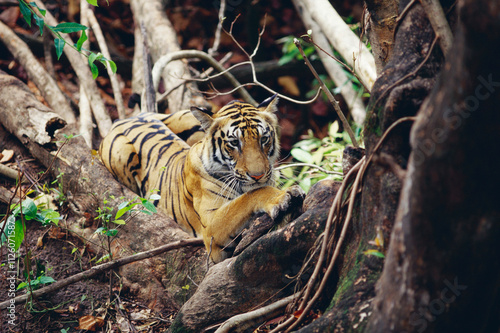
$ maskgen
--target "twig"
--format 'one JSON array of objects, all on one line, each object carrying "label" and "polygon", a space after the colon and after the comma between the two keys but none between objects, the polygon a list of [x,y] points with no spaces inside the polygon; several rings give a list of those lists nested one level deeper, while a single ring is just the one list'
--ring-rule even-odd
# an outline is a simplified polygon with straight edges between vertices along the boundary
[{"label": "twig", "polygon": [[436,35],[439,39],[440,45],[444,55],[446,56],[450,49],[453,42],[453,36],[450,27],[446,18],[442,7],[438,1],[434,0],[420,0],[420,2],[425,11],[430,22]]},{"label": "twig", "polygon": [[305,167],[303,166],[314,168],[319,170],[322,172],[327,174],[340,175],[342,176],[343,174],[342,172],[330,171],[323,168],[314,164],[304,163],[293,163],[291,164],[285,164],[281,165],[278,167],[274,168],[274,170],[281,170],[286,168],[297,167]]},{"label": "twig", "polygon": [[237,328],[241,331],[253,327],[252,323],[258,320],[262,322],[274,317],[280,313],[284,307],[285,307],[297,297],[298,297],[298,293],[292,295],[266,306],[253,311],[242,314],[237,315],[232,317],[223,323],[214,333],[226,333],[231,332],[232,329]]},{"label": "twig", "polygon": [[212,56],[216,54],[217,53],[220,42],[221,32],[222,28],[222,24],[224,20],[224,15],[226,4],[226,0],[221,0],[220,3],[219,15],[219,19],[218,24],[216,28],[213,46],[208,50],[208,54]]},{"label": "twig", "polygon": [[395,36],[400,24],[402,21],[406,16],[409,11],[417,1],[418,0],[411,0],[406,6],[396,19],[396,23],[393,32],[393,41],[395,38]]},{"label": "twig", "polygon": [[295,44],[299,50],[306,64],[309,68],[314,76],[318,81],[323,91],[327,96],[330,102],[334,108],[338,116],[342,122],[344,126],[344,128],[347,132],[355,148],[359,148],[359,145],[351,128],[349,123],[345,117],[337,102],[332,94],[321,79],[314,68],[309,61],[302,48],[298,39],[294,39]]},{"label": "twig", "polygon": [[36,298],[53,292],[71,284],[75,283],[84,279],[88,279],[96,275],[115,268],[131,263],[153,257],[168,251],[188,246],[203,246],[203,240],[195,238],[193,239],[186,239],[170,243],[147,251],[141,252],[131,256],[118,259],[110,262],[95,266],[90,269],[72,276],[56,282],[46,287],[34,291],[30,294],[26,294],[7,301],[1,302],[0,305],[0,309],[5,309],[10,303],[19,304],[25,301],[30,297]]},{"label": "twig", "polygon": [[[349,27],[328,0],[295,0],[302,8],[306,8],[313,20],[317,22],[332,46],[340,53],[342,57],[359,75],[364,82],[370,89],[377,78],[375,62],[373,56],[365,45],[361,45],[361,54],[359,51],[359,38]],[[357,62],[355,67],[353,63],[353,54],[356,54]]]},{"label": "twig", "polygon": [[[88,147],[92,149],[93,125],[92,114],[91,107],[86,91],[83,85],[80,85],[79,89],[80,93],[79,105],[80,115],[79,129]],[[83,25],[88,26],[88,15],[87,13],[91,10],[88,8],[88,4],[86,0],[80,0],[80,23]],[[88,38],[82,45],[83,48],[88,49],[90,44]],[[81,55],[82,62],[86,62],[86,59],[84,55]],[[85,31],[81,31],[81,34],[85,33]]]},{"label": "twig", "polygon": [[305,42],[313,44],[314,46],[341,65],[352,75],[356,78],[367,92],[370,93],[370,90],[354,71],[353,69],[352,69],[346,64],[339,59],[334,56],[323,48],[317,44],[311,36],[312,35],[304,35],[300,37],[305,41]]},{"label": "twig", "polygon": [[[98,43],[100,49],[105,58],[112,60],[102,31],[93,11],[88,8],[89,5],[87,3],[87,14],[90,25]],[[122,95],[120,90],[120,86],[117,75],[112,72],[111,66],[106,66],[107,71],[110,81],[113,92],[114,99],[116,104],[118,116],[119,119],[125,119],[125,109]]]},{"label": "twig", "polygon": [[393,173],[397,176],[400,181],[404,180],[404,179],[406,175],[406,170],[403,169],[396,161],[393,156],[386,153],[380,153],[380,155],[379,155],[374,158],[374,162],[385,166],[389,167]]},{"label": "twig", "polygon": [[299,325],[300,323],[306,316],[321,294],[335,265],[336,260],[340,253],[340,249],[343,243],[352,215],[356,195],[358,191],[358,187],[364,174],[363,169],[366,169],[366,158],[364,157],[351,169],[350,173],[354,170],[360,169],[357,175],[351,190],[350,200],[347,213],[340,236],[336,244],[335,251],[321,282],[313,298],[309,301],[299,317],[285,332],[289,332]]},{"label": "twig", "polygon": [[11,179],[16,180],[18,176],[18,175],[17,171],[6,166],[2,164],[0,164],[0,174],[1,174]]},{"label": "twig", "polygon": [[224,67],[211,56],[203,51],[195,50],[181,50],[183,51],[172,52],[159,58],[155,63],[152,72],[154,92],[158,90],[159,85],[162,73],[168,63],[175,60],[197,58],[206,61],[211,66],[221,73],[234,86],[242,98],[250,104],[257,105],[257,103],[243,87],[232,74],[225,70]]}]

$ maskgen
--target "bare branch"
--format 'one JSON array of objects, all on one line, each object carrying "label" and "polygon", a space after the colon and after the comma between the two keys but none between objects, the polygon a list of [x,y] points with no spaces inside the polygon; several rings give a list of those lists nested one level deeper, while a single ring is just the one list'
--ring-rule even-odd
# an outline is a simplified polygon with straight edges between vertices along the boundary
[{"label": "bare branch", "polygon": [[168,251],[188,246],[203,246],[203,240],[195,238],[196,239],[186,239],[171,243],[127,257],[121,258],[110,262],[95,266],[90,269],[54,283],[46,287],[36,290],[31,293],[16,297],[13,299],[6,301],[0,303],[0,309],[4,309],[13,302],[17,304],[24,302],[30,298],[37,298],[46,295],[62,288],[68,285],[75,283],[84,279],[88,279],[111,269],[114,269],[127,264],[153,257]]},{"label": "bare branch", "polygon": [[318,81],[323,91],[327,96],[330,102],[334,108],[338,116],[342,122],[344,126],[344,130],[346,130],[349,135],[352,142],[355,148],[360,147],[350,126],[350,125],[344,115],[338,104],[338,101],[334,97],[330,91],[326,86],[310,63],[301,46],[299,41],[296,39],[293,41],[299,50],[307,65],[310,69],[314,76]]},{"label": "bare branch", "polygon": [[[114,99],[116,104],[118,116],[119,119],[125,119],[125,109],[122,95],[120,89],[120,85],[116,73],[113,73],[110,66],[106,66],[107,72],[110,79],[111,86],[113,91]],[[112,60],[103,34],[100,26],[97,20],[93,11],[88,9],[88,2],[87,5],[87,14],[90,25],[98,43],[100,49],[105,58]]]},{"label": "bare branch", "polygon": [[296,294],[292,295],[268,305],[259,309],[242,314],[237,315],[229,319],[220,326],[214,333],[227,333],[232,331],[232,329],[237,328],[240,330],[253,327],[252,323],[256,321],[263,322],[274,317],[280,313],[284,307],[285,307],[298,296],[297,292]]},{"label": "bare branch", "polygon": [[212,48],[208,49],[208,54],[212,56],[216,54],[217,53],[220,42],[220,41],[222,26],[224,19],[224,15],[226,4],[226,0],[221,0],[220,3],[219,15],[219,19],[218,24],[216,28],[214,42]]},{"label": "bare branch", "polygon": [[438,1],[434,0],[420,0],[421,4],[423,7],[431,24],[436,35],[439,39],[440,46],[445,56],[447,55],[450,49],[453,42],[453,36],[450,27],[446,18],[442,7]]}]

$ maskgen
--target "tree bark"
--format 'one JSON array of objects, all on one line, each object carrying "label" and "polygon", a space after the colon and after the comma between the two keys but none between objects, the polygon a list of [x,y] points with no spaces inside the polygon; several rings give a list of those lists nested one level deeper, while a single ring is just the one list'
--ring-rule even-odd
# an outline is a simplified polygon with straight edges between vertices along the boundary
[{"label": "tree bark", "polygon": [[422,106],[411,134],[412,152],[387,259],[374,302],[374,311],[367,329],[371,332],[492,332],[499,330],[500,294],[499,290],[500,268],[498,240],[500,236],[500,211],[497,198],[500,175],[493,166],[500,162],[500,115],[497,110],[500,100],[500,67],[491,46],[500,43],[500,9],[494,1],[459,1],[459,25],[445,70],[427,102]]},{"label": "tree bark", "polygon": [[394,33],[398,16],[398,10],[399,0],[365,0],[369,16],[368,20],[367,31],[372,48],[378,76],[387,64],[393,53],[394,43]]},{"label": "tree bark", "polygon": [[[343,255],[337,266],[338,283],[332,287],[334,294],[324,315],[309,325],[301,329],[300,332],[361,332],[365,330],[372,307],[371,303],[375,294],[375,285],[380,276],[383,266],[383,259],[364,254],[366,250],[376,248],[368,243],[374,240],[380,232],[384,235],[384,243],[388,245],[388,239],[394,222],[400,194],[401,182],[393,172],[385,167],[373,163],[367,168],[360,198],[355,207],[355,211],[349,232],[344,242]],[[392,56],[374,85],[371,94],[364,131],[365,135],[366,157],[370,156],[382,135],[394,122],[403,117],[415,115],[431,89],[439,72],[443,58],[439,47],[431,48],[434,38],[434,33],[421,6],[417,2],[402,21],[397,32]],[[396,127],[386,139],[378,152],[390,155],[404,169],[410,153],[409,138],[410,125],[406,123]],[[409,1],[401,1],[400,12],[405,7]],[[409,75],[416,71],[415,75]]]}]

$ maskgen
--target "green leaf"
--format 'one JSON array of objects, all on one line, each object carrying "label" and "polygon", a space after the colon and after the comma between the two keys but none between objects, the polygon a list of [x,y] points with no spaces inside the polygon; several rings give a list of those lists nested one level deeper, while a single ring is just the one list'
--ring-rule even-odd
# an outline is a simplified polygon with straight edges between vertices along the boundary
[{"label": "green leaf", "polygon": [[15,221],[14,236],[14,240],[15,244],[14,249],[16,252],[20,246],[21,245],[24,238],[24,231],[21,220],[17,220]]},{"label": "green leaf", "polygon": [[44,21],[43,18],[39,17],[38,15],[34,15],[35,22],[39,28],[40,32],[40,35],[44,35],[43,34]]},{"label": "green leaf", "polygon": [[98,77],[99,73],[98,68],[94,63],[88,64],[90,65],[91,73],[92,71],[92,76],[94,80]]},{"label": "green leaf", "polygon": [[46,11],[47,10],[39,8],[35,2],[33,1],[29,3],[31,4],[30,5],[38,9],[42,15],[43,16],[45,17]]},{"label": "green leaf", "polygon": [[145,199],[143,199],[142,203],[145,208],[149,211],[153,213],[156,213],[157,211],[155,206],[150,202]]},{"label": "green leaf", "polygon": [[20,0],[19,2],[20,10],[25,20],[29,27],[31,27],[31,16],[32,14],[30,9],[24,1]]},{"label": "green leaf", "polygon": [[131,209],[131,207],[130,206],[126,206],[118,210],[115,216],[115,219],[118,219]]},{"label": "green leaf", "polygon": [[114,61],[110,60],[107,60],[107,62],[111,68],[113,74],[116,74],[117,68],[117,67]]},{"label": "green leaf", "polygon": [[111,229],[105,232],[106,237],[107,236],[112,237],[117,236],[115,235],[119,232],[118,231],[117,229]]},{"label": "green leaf", "polygon": [[98,7],[97,0],[86,0],[89,4],[94,6]]},{"label": "green leaf", "polygon": [[52,277],[46,276],[41,276],[36,279],[40,281],[38,282],[41,284],[48,284],[56,282]]},{"label": "green leaf", "polygon": [[72,22],[64,22],[66,23],[61,23],[51,29],[55,32],[65,33],[69,33],[76,32],[88,29],[86,26],[78,23]]},{"label": "green leaf", "polygon": [[55,46],[56,50],[56,52],[58,60],[59,60],[62,54],[64,46],[65,46],[65,42],[61,39],[59,38],[55,38],[54,41]]},{"label": "green leaf", "polygon": [[35,203],[31,199],[27,198],[22,203],[22,212],[26,220],[31,220],[35,218],[36,218],[37,212],[37,207]]},{"label": "green leaf", "polygon": [[93,77],[93,79],[96,79],[98,75],[98,69],[96,65],[93,63],[98,59],[98,55],[92,52],[91,52],[88,59],[89,64]]},{"label": "green leaf", "polygon": [[291,153],[292,156],[297,160],[304,163],[310,163],[312,157],[310,153],[301,149],[295,148],[293,148],[290,153]]},{"label": "green leaf", "polygon": [[385,255],[379,251],[374,249],[369,249],[371,250],[367,250],[363,252],[366,255],[371,255],[381,258],[385,258]]},{"label": "green leaf", "polygon": [[123,220],[121,219],[120,219],[116,220],[111,221],[116,224],[123,225],[127,223]]},{"label": "green leaf", "polygon": [[21,282],[23,283],[20,283],[16,289],[17,290],[19,290],[25,288],[28,284],[25,282]]},{"label": "green leaf", "polygon": [[77,42],[75,46],[78,51],[81,51],[83,43],[88,39],[86,34],[85,30],[83,30],[78,41]]}]

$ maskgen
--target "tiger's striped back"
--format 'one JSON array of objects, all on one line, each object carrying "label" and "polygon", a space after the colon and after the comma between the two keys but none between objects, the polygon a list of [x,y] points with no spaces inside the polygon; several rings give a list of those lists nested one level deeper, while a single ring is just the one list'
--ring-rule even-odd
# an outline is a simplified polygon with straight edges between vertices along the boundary
[{"label": "tiger's striped back", "polygon": [[[273,168],[279,153],[279,143],[277,133],[277,119],[275,114],[277,99],[275,95],[257,107],[238,101],[233,101],[214,113],[202,108],[193,108],[189,111],[168,116],[158,114],[144,113],[132,118],[116,122],[100,145],[101,160],[117,179],[136,192],[147,197],[151,191],[158,190],[161,198],[153,203],[173,218],[188,232],[197,237],[202,237],[213,261],[218,262],[230,255],[235,246],[232,241],[245,226],[252,215],[259,212],[267,212],[273,219],[284,210],[288,210],[291,198],[303,197],[303,192],[296,188],[285,191],[275,188]],[[191,140],[191,146],[178,136]]]}]

